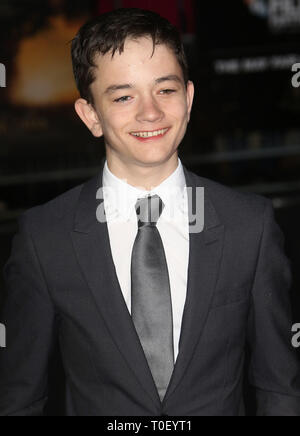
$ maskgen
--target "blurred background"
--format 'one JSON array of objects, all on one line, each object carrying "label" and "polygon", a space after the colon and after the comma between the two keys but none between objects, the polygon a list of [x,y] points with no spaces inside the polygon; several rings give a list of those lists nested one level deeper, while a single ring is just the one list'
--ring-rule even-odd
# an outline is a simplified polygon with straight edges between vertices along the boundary
[{"label": "blurred background", "polygon": [[[75,114],[73,103],[78,96],[73,79],[70,52],[70,42],[79,28],[87,19],[118,7],[140,7],[156,11],[167,18],[180,29],[189,60],[191,77],[196,86],[196,95],[192,118],[180,154],[183,164],[196,173],[240,190],[257,193],[273,200],[277,220],[285,235],[286,251],[292,263],[294,282],[291,291],[295,323],[300,321],[300,231],[298,225],[300,221],[300,79],[293,78],[292,66],[300,61],[300,0],[164,0],[43,0],[0,0],[0,63],[6,66],[6,88],[2,76],[0,92],[0,266],[1,270],[9,255],[12,237],[16,230],[16,218],[24,210],[47,201],[90,178],[99,171],[100,162],[105,153],[103,141],[93,138]],[[49,414],[60,414],[63,408],[63,387],[57,381],[62,371],[59,359],[54,360],[53,383],[57,388],[49,402]],[[251,394],[249,390],[249,413],[251,414]],[[1,274],[0,285],[0,299],[3,282]]]}]

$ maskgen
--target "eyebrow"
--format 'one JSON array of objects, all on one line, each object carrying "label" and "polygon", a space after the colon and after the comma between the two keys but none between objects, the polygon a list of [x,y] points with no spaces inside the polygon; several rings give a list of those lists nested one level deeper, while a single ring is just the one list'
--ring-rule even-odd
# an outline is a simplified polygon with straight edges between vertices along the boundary
[{"label": "eyebrow", "polygon": [[169,75],[167,76],[166,76],[159,78],[155,80],[156,84],[158,84],[162,83],[166,81],[173,81],[177,82],[182,83],[182,79],[177,75]]},{"label": "eyebrow", "polygon": [[110,94],[118,90],[129,89],[133,88],[134,86],[131,84],[120,84],[118,85],[112,85],[108,87],[105,91],[105,94]]},{"label": "eyebrow", "polygon": [[[105,90],[105,94],[110,94],[114,92],[119,90],[130,89],[134,88],[134,85],[129,83],[130,84],[115,84],[111,85]],[[174,81],[180,83],[182,83],[182,79],[177,75],[166,75],[168,76],[164,76],[155,80],[155,84],[160,84],[167,81]]]}]

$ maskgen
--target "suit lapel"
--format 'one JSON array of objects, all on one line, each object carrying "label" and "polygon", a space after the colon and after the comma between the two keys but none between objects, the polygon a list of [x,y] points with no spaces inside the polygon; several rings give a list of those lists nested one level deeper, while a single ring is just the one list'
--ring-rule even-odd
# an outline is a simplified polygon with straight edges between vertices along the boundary
[{"label": "suit lapel", "polygon": [[116,273],[111,251],[107,224],[98,222],[96,216],[96,212],[99,202],[96,198],[96,192],[102,185],[103,164],[102,170],[96,177],[86,183],[83,187],[79,201],[73,229],[71,236],[78,261],[95,300],[100,314],[104,320],[109,331],[118,348],[145,391],[155,403],[160,402],[159,396],[133,323],[121,290]]},{"label": "suit lapel", "polygon": [[[100,173],[84,185],[79,200],[74,223],[74,227],[71,235],[79,264],[96,302],[99,311],[115,343],[139,382],[145,391],[156,404],[160,402],[159,396],[150,370],[123,296],[116,273],[111,251],[107,223],[98,222],[96,216],[96,210],[99,205],[96,195],[97,190],[102,187],[102,173],[105,160],[103,160]],[[196,345],[203,330],[217,280],[223,244],[223,234],[224,226],[220,223],[213,205],[209,197],[209,193],[205,190],[205,221],[204,230],[199,233],[190,233],[190,249],[188,273],[187,298],[184,310],[180,340],[179,353],[171,380],[164,401],[165,402],[178,386],[191,359]],[[184,168],[187,186],[192,189],[193,195],[201,179],[189,172]],[[192,204],[189,200],[189,213],[191,222]]]},{"label": "suit lapel", "polygon": [[[165,403],[175,390],[183,377],[205,325],[219,273],[219,268],[222,255],[224,226],[220,221],[213,205],[211,201],[209,191],[204,187],[204,229],[199,233],[190,233],[190,248],[188,272],[187,295],[183,316],[179,348],[179,353],[174,370],[164,401]],[[186,180],[187,188],[190,188],[193,194],[189,199],[189,222],[193,222],[192,215],[192,209],[196,196],[196,189],[202,179],[189,172],[184,168]]]}]

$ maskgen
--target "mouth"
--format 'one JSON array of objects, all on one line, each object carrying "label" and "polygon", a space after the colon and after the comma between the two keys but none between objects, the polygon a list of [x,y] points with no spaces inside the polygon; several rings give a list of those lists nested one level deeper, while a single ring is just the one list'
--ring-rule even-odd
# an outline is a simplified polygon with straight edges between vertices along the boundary
[{"label": "mouth", "polygon": [[130,135],[141,141],[155,140],[164,137],[170,129],[171,128],[164,128],[166,129],[162,129],[153,131],[151,131],[131,132]]}]

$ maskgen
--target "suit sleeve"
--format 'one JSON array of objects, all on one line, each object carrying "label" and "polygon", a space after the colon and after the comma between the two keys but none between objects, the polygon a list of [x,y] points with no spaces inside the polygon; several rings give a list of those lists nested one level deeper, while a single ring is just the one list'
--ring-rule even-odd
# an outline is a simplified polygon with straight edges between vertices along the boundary
[{"label": "suit sleeve", "polygon": [[284,236],[275,220],[272,202],[267,199],[264,214],[263,230],[260,243],[260,247],[252,293],[252,299],[248,323],[248,340],[251,354],[249,374],[250,383],[255,387],[257,404],[257,416],[300,416],[300,364],[291,342],[292,316],[290,300],[290,291],[292,278],[290,262],[284,253]]},{"label": "suit sleeve", "polygon": [[6,348],[0,348],[0,416],[42,416],[47,399],[48,362],[54,342],[54,328],[55,312],[39,262],[34,243],[29,231],[29,225],[30,221],[25,213],[19,218],[19,231],[13,238],[11,254],[3,270],[5,289],[4,301],[1,305],[0,312],[0,322],[6,327]]}]

